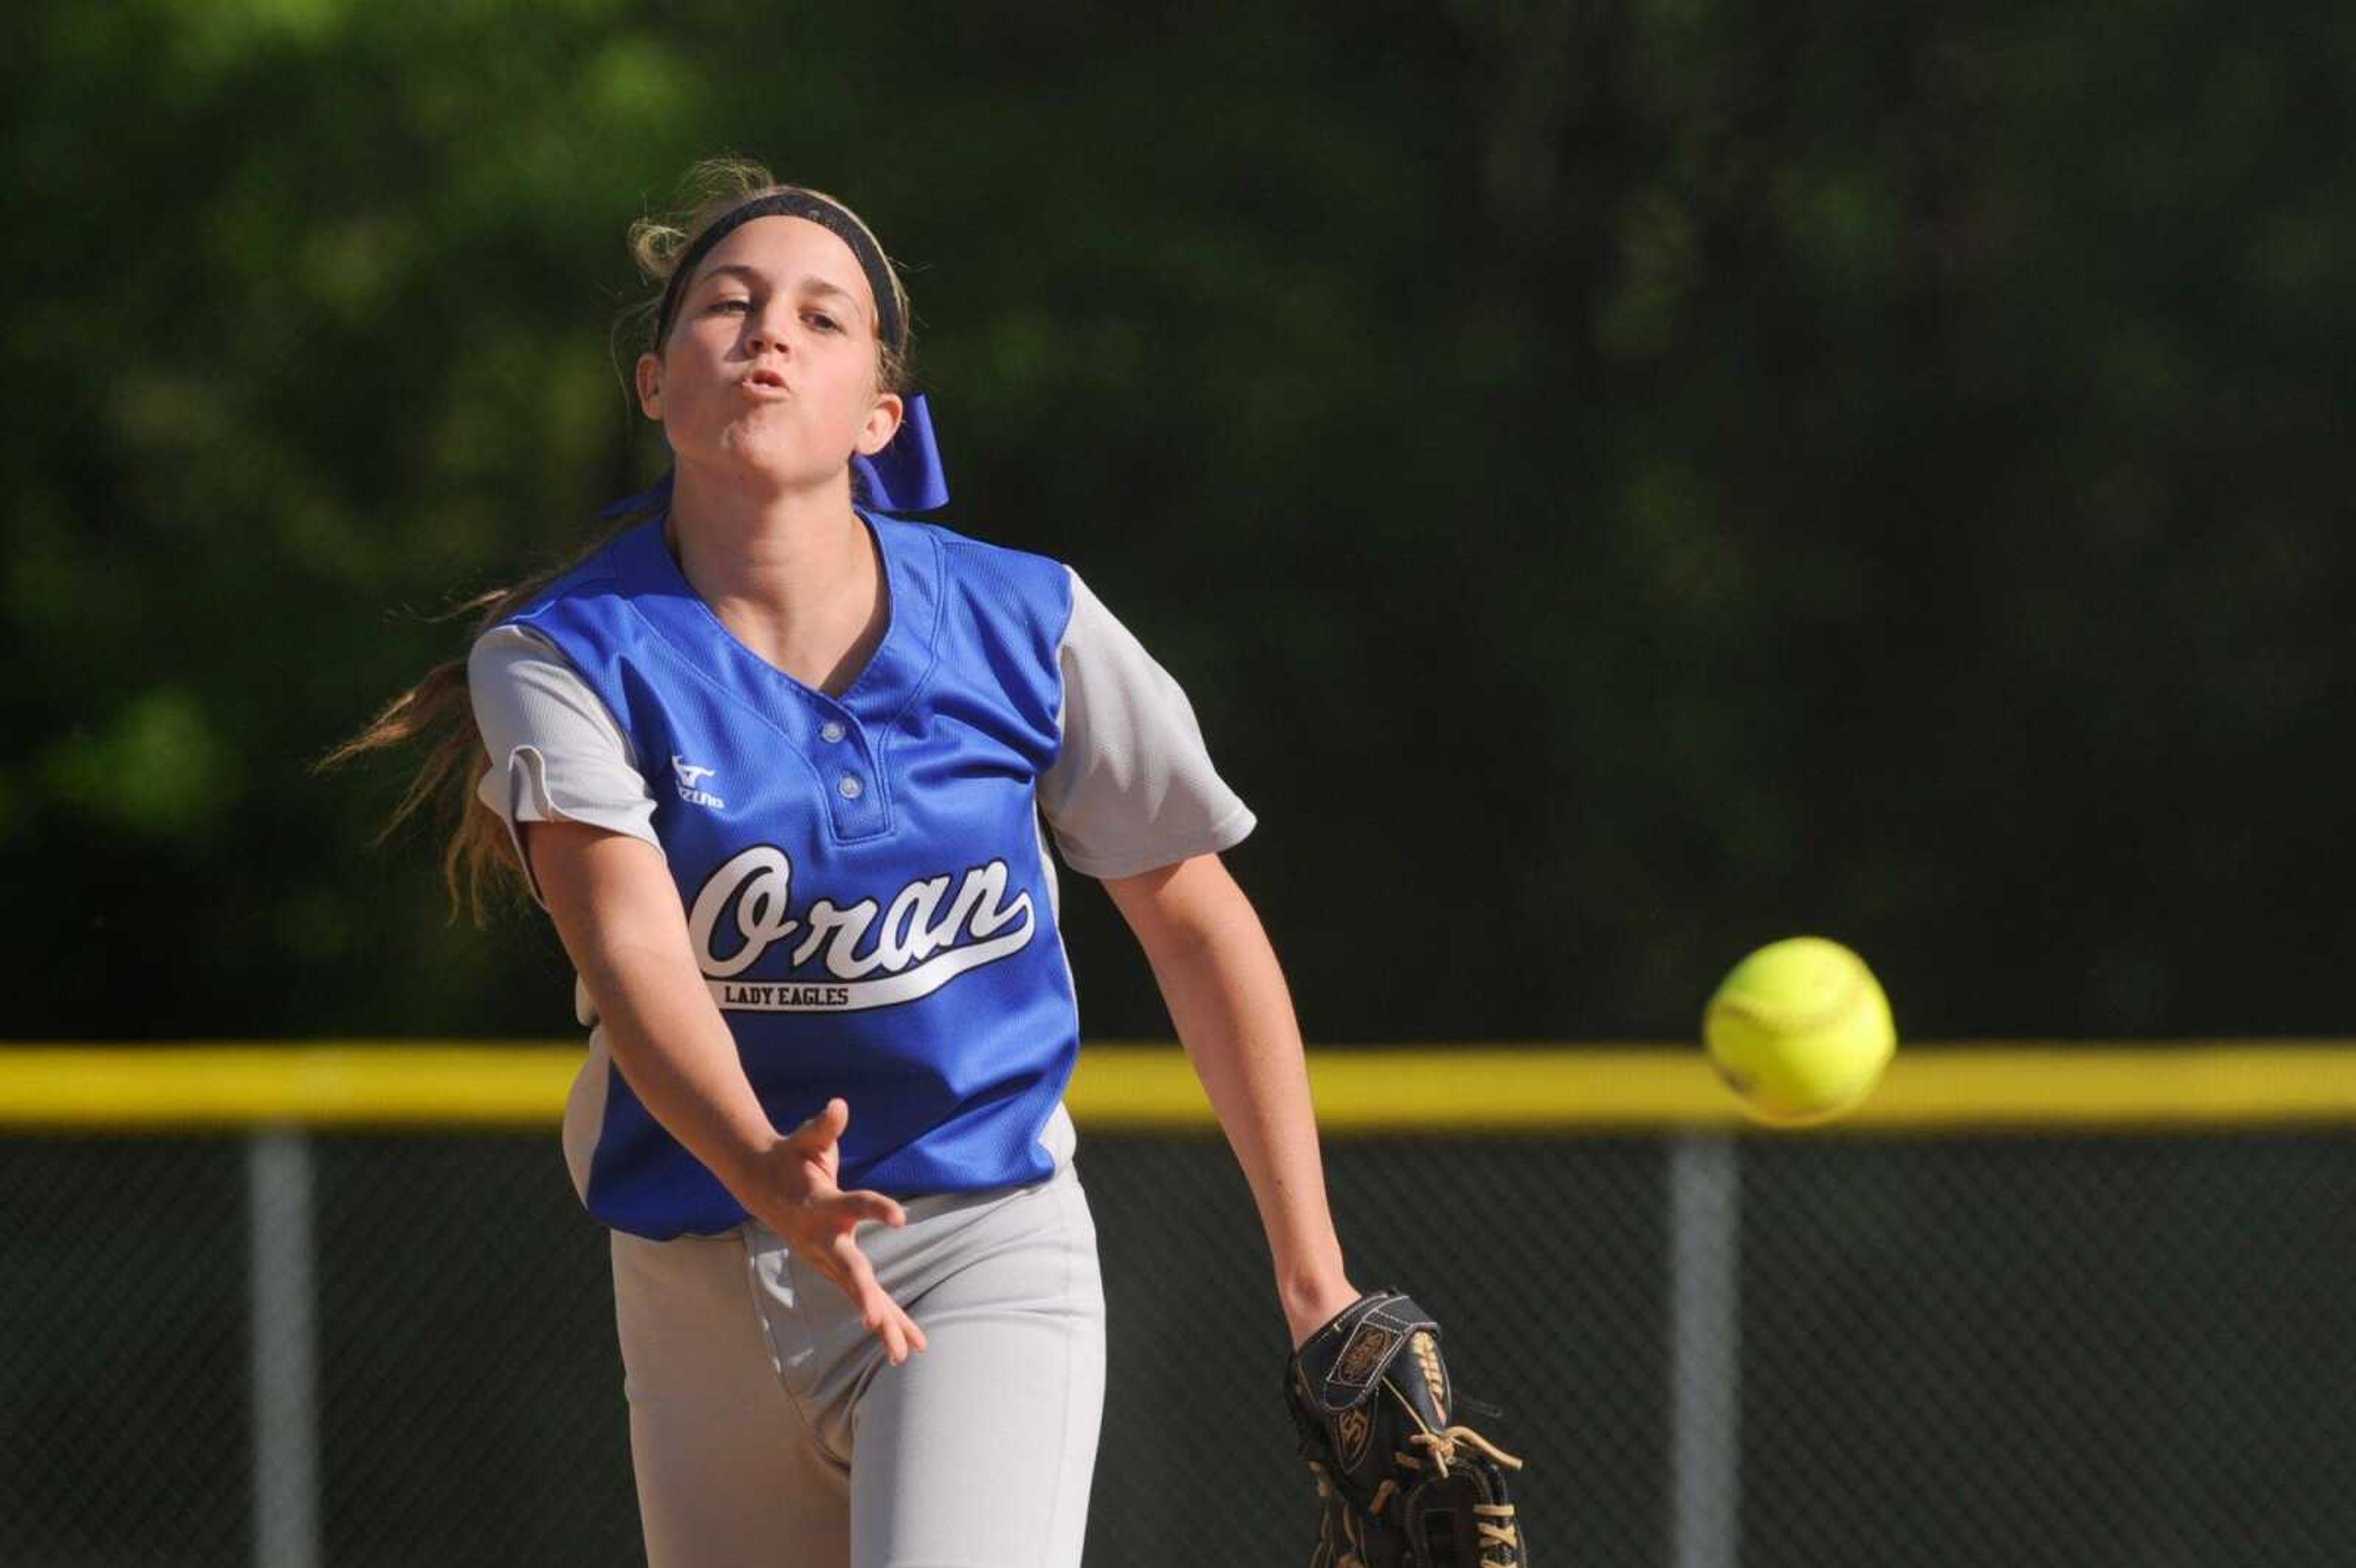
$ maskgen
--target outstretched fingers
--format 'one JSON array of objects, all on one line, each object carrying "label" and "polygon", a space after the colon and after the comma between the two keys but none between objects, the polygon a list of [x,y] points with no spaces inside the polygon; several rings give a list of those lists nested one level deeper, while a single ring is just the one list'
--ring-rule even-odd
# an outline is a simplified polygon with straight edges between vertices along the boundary
[{"label": "outstretched fingers", "polygon": [[902,1364],[910,1353],[926,1349],[926,1339],[913,1319],[882,1288],[869,1262],[855,1242],[856,1226],[866,1221],[897,1229],[907,1224],[906,1211],[897,1200],[874,1190],[841,1191],[833,1185],[839,1160],[838,1146],[850,1116],[846,1101],[837,1096],[796,1128],[785,1140],[801,1168],[800,1190],[776,1222],[781,1233],[852,1300],[867,1328],[882,1341],[894,1365]]},{"label": "outstretched fingers", "polygon": [[850,1120],[847,1102],[839,1096],[829,1100],[825,1106],[798,1125],[787,1137],[787,1142],[806,1157],[817,1158],[838,1143]]},{"label": "outstretched fingers", "polygon": [[905,1225],[905,1211],[897,1201],[882,1193],[870,1190],[856,1190],[835,1194],[829,1203],[835,1215],[850,1222],[871,1221],[896,1229]]},{"label": "outstretched fingers", "polygon": [[894,1365],[903,1364],[910,1353],[926,1349],[926,1339],[911,1317],[882,1288],[869,1262],[849,1233],[838,1236],[830,1249],[835,1267],[841,1271],[841,1282],[859,1311],[867,1328],[882,1340]]}]

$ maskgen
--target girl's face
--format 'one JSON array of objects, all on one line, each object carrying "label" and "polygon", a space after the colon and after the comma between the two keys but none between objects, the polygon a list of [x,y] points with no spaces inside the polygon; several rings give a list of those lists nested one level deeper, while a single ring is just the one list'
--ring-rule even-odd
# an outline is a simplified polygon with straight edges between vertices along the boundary
[{"label": "girl's face", "polygon": [[676,462],[759,478],[778,488],[816,487],[841,475],[853,453],[873,455],[888,443],[901,421],[902,400],[879,389],[873,293],[850,248],[829,229],[801,218],[770,215],[742,224],[703,257],[683,288],[669,341],[637,362],[637,385],[644,412],[662,422]]}]

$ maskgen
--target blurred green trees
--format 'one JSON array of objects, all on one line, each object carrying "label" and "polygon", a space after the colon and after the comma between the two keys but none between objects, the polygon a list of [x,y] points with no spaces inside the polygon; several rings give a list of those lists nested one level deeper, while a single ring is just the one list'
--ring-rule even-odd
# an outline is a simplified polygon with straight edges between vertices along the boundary
[{"label": "blurred green trees", "polygon": [[[536,911],[484,933],[444,923],[431,840],[368,848],[399,770],[314,778],[307,763],[466,638],[438,610],[578,547],[594,509],[661,465],[624,397],[614,321],[638,293],[620,237],[697,155],[742,150],[854,203],[906,266],[962,530],[1071,560],[1190,689],[1218,761],[1263,823],[1230,858],[1285,955],[1312,1040],[1683,1034],[1722,965],[1767,937],[1821,929],[1869,954],[1914,1035],[2345,1030],[2324,984],[2356,958],[2356,919],[2334,883],[2351,837],[2340,762],[2352,665],[2345,432],[2356,354],[2355,20],[2287,6],[1739,7],[1700,3],[1170,8],[535,5],[148,2],[30,8],[7,24],[8,368],[0,825],[18,1037],[564,1032],[562,956]],[[1066,923],[1093,1033],[1166,1034],[1150,979],[1102,898],[1073,892]]]}]

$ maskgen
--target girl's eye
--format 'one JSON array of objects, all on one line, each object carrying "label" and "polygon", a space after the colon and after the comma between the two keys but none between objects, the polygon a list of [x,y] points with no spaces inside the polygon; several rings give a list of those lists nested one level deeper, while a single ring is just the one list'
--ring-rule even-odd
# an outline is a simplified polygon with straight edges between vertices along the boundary
[{"label": "girl's eye", "polygon": [[723,298],[715,302],[711,308],[715,311],[722,311],[749,306],[749,300],[742,297]]},{"label": "girl's eye", "polygon": [[830,332],[841,330],[833,318],[822,313],[813,312],[808,316],[811,323],[820,330]]}]

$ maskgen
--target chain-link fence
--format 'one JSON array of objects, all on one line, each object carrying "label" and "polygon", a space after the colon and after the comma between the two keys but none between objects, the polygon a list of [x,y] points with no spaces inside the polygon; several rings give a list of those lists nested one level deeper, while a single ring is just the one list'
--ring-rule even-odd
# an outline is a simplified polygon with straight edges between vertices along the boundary
[{"label": "chain-link fence", "polygon": [[[1462,1384],[1507,1412],[1492,1434],[1526,1457],[1524,1516],[1540,1564],[1663,1564],[1676,1568],[2084,1568],[2094,1565],[2340,1568],[2356,1557],[2356,1135],[2332,1128],[2201,1136],[1334,1138],[1327,1155],[1337,1214],[1359,1283],[1408,1287],[1441,1318]],[[145,1564],[594,1565],[641,1562],[604,1235],[574,1205],[551,1135],[10,1136],[0,1155],[0,1563],[28,1568]],[[1089,1528],[1089,1563],[1128,1567],[1301,1562],[1313,1532],[1312,1494],[1278,1400],[1283,1335],[1248,1189],[1215,1137],[1085,1136],[1078,1162],[1098,1219],[1109,1309],[1109,1389]]]}]

